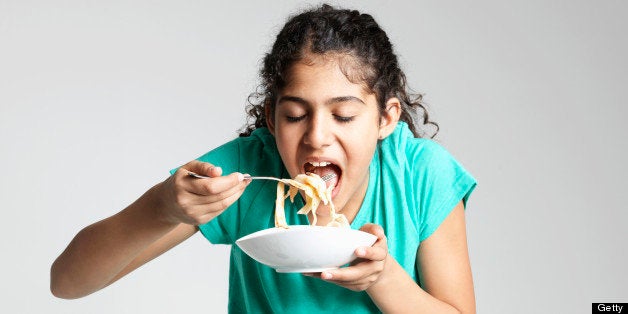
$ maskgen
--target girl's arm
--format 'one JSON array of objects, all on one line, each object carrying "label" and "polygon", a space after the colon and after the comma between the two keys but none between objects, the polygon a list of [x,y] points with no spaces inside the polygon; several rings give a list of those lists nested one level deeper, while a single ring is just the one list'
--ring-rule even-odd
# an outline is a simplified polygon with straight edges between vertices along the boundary
[{"label": "girl's arm", "polygon": [[[365,250],[358,249],[356,253],[360,258],[367,260],[354,266],[322,273],[321,278],[356,291],[365,290],[383,313],[475,313],[475,300],[471,269],[468,254],[464,213],[464,204],[460,202],[431,236],[420,244],[417,256],[417,263],[420,273],[422,289],[387,252],[386,240],[381,229],[366,230],[379,236],[374,246]],[[372,224],[365,229],[373,228]]]},{"label": "girl's arm", "polygon": [[150,207],[143,207],[145,195],[137,202],[115,215],[86,227],[77,234],[64,251],[54,262],[51,269],[51,291],[55,296],[66,299],[72,299],[82,297],[102,289],[133,270],[190,237],[195,231],[193,225],[165,223],[155,219],[150,212]]},{"label": "girl's arm", "polygon": [[416,313],[475,313],[475,301],[474,290],[467,245],[464,211],[464,204],[460,202],[431,236],[420,244],[417,256],[417,262],[422,289],[412,280],[392,257],[387,258],[385,269],[378,281],[366,291],[383,312],[405,312],[409,309]]},{"label": "girl's arm", "polygon": [[[70,299],[85,296],[103,288],[193,235],[197,229],[196,225],[207,222],[217,216],[241,195],[247,183],[241,180],[241,175],[236,173],[226,176],[221,176],[221,170],[205,163],[191,162],[165,181],[153,187],[132,204],[117,214],[89,226],[80,231],[53,264],[51,270],[51,291],[57,297]],[[199,180],[188,177],[186,169],[213,177]]]}]

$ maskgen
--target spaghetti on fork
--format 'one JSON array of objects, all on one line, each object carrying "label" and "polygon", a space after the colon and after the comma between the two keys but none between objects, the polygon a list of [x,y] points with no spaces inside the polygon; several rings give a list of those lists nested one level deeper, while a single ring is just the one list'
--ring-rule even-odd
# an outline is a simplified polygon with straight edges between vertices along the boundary
[{"label": "spaghetti on fork", "polygon": [[[289,228],[285,218],[284,201],[289,197],[291,202],[294,202],[294,198],[300,190],[303,190],[305,195],[305,205],[296,213],[306,215],[312,211],[313,217],[311,225],[316,225],[317,221],[317,216],[316,211],[321,202],[329,207],[331,220],[326,226],[335,227],[348,227],[350,226],[346,217],[342,214],[337,214],[333,203],[331,195],[334,186],[327,187],[325,182],[321,177],[314,173],[300,174],[293,179],[282,179],[277,185],[277,194],[275,210],[275,227]],[[289,189],[287,193],[285,191],[285,184],[289,184]]]}]

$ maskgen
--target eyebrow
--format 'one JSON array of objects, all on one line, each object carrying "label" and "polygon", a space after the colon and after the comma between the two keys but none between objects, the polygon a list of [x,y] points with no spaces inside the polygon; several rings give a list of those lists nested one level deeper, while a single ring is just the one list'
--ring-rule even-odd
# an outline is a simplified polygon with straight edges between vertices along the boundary
[{"label": "eyebrow", "polygon": [[[353,96],[337,96],[339,97],[334,97],[326,101],[325,104],[328,105],[336,103],[345,102],[357,102],[365,105],[364,100],[363,102],[360,98]],[[283,96],[278,99],[277,104],[288,101],[293,102],[299,103],[305,105],[310,105],[310,102],[302,98],[294,96],[292,96],[286,95],[288,96]]]}]

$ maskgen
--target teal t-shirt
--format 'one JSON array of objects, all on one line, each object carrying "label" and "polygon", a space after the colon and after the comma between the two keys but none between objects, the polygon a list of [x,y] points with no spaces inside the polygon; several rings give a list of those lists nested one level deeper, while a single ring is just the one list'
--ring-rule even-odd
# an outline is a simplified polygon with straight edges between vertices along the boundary
[{"label": "teal t-shirt", "polygon": [[[361,207],[350,227],[357,229],[368,222],[382,225],[387,237],[389,252],[416,282],[418,277],[415,263],[419,244],[434,232],[458,202],[466,201],[476,184],[475,179],[443,148],[432,140],[415,138],[405,123],[400,122],[393,133],[379,144],[371,162],[368,188]],[[348,313],[370,313],[380,312],[365,292],[355,292],[321,280],[293,273],[278,273],[273,269],[257,262],[241,251],[237,245],[232,245],[230,257],[229,286],[229,313],[313,313],[319,312]],[[241,237],[260,230],[274,227],[274,206],[276,194],[276,183],[264,180],[251,182],[241,197],[224,212],[213,220],[199,227],[203,235],[211,242],[217,244],[233,244]],[[224,168],[223,173],[239,172],[262,176],[289,177],[276,148],[275,139],[265,127],[256,130],[248,137],[240,137],[217,148],[198,159]],[[289,225],[308,224],[307,216],[295,214],[303,205],[303,200],[299,195],[294,204],[286,200],[286,219]]]}]

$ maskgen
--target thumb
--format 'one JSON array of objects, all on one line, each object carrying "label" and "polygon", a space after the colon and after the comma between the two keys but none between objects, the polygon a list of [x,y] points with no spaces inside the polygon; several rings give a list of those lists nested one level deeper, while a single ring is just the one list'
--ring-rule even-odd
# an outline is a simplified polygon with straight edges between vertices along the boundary
[{"label": "thumb", "polygon": [[360,230],[365,232],[370,233],[378,237],[379,238],[385,238],[385,234],[383,229],[380,225],[369,223],[367,223],[360,228]]},{"label": "thumb", "polygon": [[182,167],[186,170],[202,175],[212,177],[222,176],[222,171],[221,167],[216,166],[210,163],[198,161],[199,160],[195,160],[188,163]]}]

